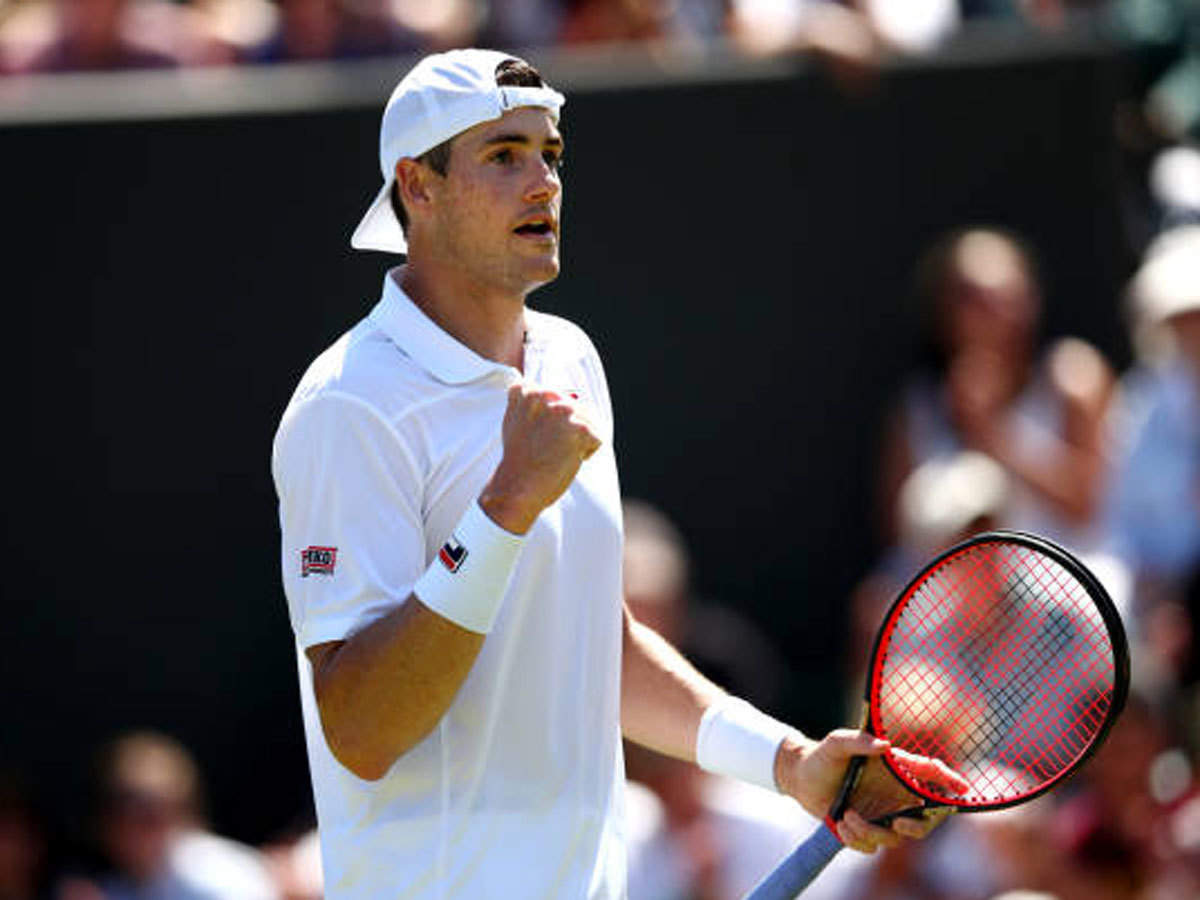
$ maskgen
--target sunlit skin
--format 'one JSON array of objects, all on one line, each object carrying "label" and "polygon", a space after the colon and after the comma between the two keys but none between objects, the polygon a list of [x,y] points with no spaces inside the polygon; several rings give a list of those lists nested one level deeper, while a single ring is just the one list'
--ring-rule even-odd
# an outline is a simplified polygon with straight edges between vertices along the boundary
[{"label": "sunlit skin", "polygon": [[[559,168],[565,143],[550,114],[542,108],[522,107],[463,132],[454,139],[445,176],[414,159],[401,159],[396,168],[397,182],[411,221],[408,233],[409,261],[400,278],[406,293],[435,321],[461,341],[489,357],[520,367],[524,324],[524,299],[532,290],[556,278],[560,269],[559,248],[562,189]],[[519,227],[541,222],[546,233],[517,233]]]}]

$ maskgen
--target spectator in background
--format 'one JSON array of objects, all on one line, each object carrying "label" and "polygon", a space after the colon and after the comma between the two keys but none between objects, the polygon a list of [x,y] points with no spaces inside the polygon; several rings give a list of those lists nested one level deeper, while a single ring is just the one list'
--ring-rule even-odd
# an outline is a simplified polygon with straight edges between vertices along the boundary
[{"label": "spectator in background", "polygon": [[1121,606],[1127,593],[1127,576],[1107,550],[1100,512],[1109,463],[1105,424],[1116,382],[1108,363],[1094,347],[1074,337],[1057,340],[1041,358],[1035,346],[1041,292],[1029,253],[1017,239],[993,228],[957,231],[935,245],[921,264],[921,285],[928,312],[932,365],[909,380],[891,416],[882,457],[882,518],[889,543],[897,536],[897,499],[904,480],[919,464],[973,450],[987,455],[1003,468],[1012,484],[1000,525],[1045,534],[1084,555]]},{"label": "spectator in background", "polygon": [[1186,144],[1179,144],[1165,148],[1155,156],[1149,168],[1148,184],[1156,209],[1156,230],[1168,230],[1185,225],[1200,225],[1200,149]]},{"label": "spectator in background", "polygon": [[888,56],[919,56],[933,52],[960,30],[965,21],[983,19],[1020,21],[1042,30],[1056,30],[1069,23],[1076,12],[1097,10],[1107,5],[1107,0],[728,0],[727,32],[739,46],[754,56],[797,51],[812,52],[832,73],[841,86],[854,90],[870,82],[870,77]]},{"label": "spectator in background", "polygon": [[488,2],[479,0],[372,0],[384,10],[405,33],[419,35],[422,49],[444,50],[473,44],[486,16]]},{"label": "spectator in background", "polygon": [[1148,248],[1144,262],[1131,284],[1129,291],[1138,332],[1134,342],[1140,350],[1141,364],[1126,377],[1127,441],[1114,486],[1114,524],[1140,575],[1169,585],[1176,593],[1200,561],[1200,225],[1187,225],[1164,233]]},{"label": "spectator in background", "polygon": [[1200,453],[1200,225],[1186,225],[1165,232],[1151,244],[1128,292],[1136,321],[1135,338],[1141,361],[1124,379],[1123,404],[1118,429],[1122,449],[1116,469],[1109,512],[1111,526],[1136,575],[1134,637],[1140,652],[1134,655],[1135,673],[1143,688],[1161,703],[1174,708],[1183,728],[1200,744],[1197,630],[1200,625]]},{"label": "spectator in background", "polygon": [[763,56],[796,51],[810,53],[827,69],[841,88],[855,94],[872,81],[885,56],[885,47],[867,17],[857,9],[821,0],[731,0],[726,25],[727,34],[743,51],[753,56]]},{"label": "spectator in background", "polygon": [[26,72],[102,71],[172,67],[187,63],[207,61],[208,43],[195,28],[192,17],[175,5],[163,2],[132,3],[127,0],[56,0],[52,5],[54,12],[49,37],[40,45],[23,48],[11,62],[13,70]]},{"label": "spectator in background", "polygon": [[1175,141],[1200,138],[1200,6],[1192,0],[1110,0],[1107,6],[1113,32],[1126,45],[1126,56],[1132,62],[1134,89],[1140,108],[1141,123],[1157,138]]},{"label": "spectator in background", "polygon": [[525,48],[543,47],[555,44],[561,31],[566,11],[562,0],[491,0],[487,4],[478,40],[479,46]]},{"label": "spectator in background", "polygon": [[13,774],[0,772],[0,900],[34,900],[45,896],[45,884],[47,857],[47,844],[44,828],[29,791],[22,779]]},{"label": "spectator in background", "polygon": [[610,41],[647,41],[680,42],[713,37],[722,28],[722,12],[719,0],[566,0],[563,24],[559,36],[559,42],[569,45]]},{"label": "spectator in background", "polygon": [[351,5],[343,0],[279,0],[277,26],[267,40],[247,52],[246,59],[251,62],[273,62],[330,59],[348,59],[415,51],[424,46],[424,37],[416,31],[405,27],[392,16],[388,4],[379,0]]},{"label": "spectator in background", "polygon": [[154,732],[134,732],[118,738],[101,751],[96,772],[97,807],[96,840],[110,869],[92,882],[74,878],[63,891],[65,897],[93,900],[275,900],[278,896],[261,857],[250,848],[205,831],[202,824],[200,775],[194,760],[178,742]]},{"label": "spectator in background", "polygon": [[298,835],[291,835],[276,841],[262,848],[264,859],[279,895],[279,900],[322,900],[324,885],[319,836],[315,828],[310,828]]}]

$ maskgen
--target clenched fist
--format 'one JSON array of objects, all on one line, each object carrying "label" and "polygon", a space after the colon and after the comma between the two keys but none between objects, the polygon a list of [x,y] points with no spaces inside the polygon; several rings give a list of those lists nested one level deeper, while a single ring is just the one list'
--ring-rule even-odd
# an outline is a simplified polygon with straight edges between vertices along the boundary
[{"label": "clenched fist", "polygon": [[480,496],[480,506],[490,518],[504,529],[516,534],[526,533],[543,509],[549,506],[567,490],[583,462],[597,450],[601,441],[573,404],[551,391],[535,389],[518,383],[509,389],[507,407],[502,426],[503,457]]}]

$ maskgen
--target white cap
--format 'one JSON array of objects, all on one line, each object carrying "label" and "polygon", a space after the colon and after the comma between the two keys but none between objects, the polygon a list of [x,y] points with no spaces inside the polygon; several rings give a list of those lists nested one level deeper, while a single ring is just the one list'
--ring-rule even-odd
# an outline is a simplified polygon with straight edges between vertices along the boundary
[{"label": "white cap", "polygon": [[387,103],[381,123],[379,161],[384,184],[351,238],[352,248],[403,253],[408,249],[404,234],[391,206],[390,197],[397,162],[404,157],[415,158],[477,124],[500,118],[508,110],[529,105],[547,109],[557,123],[564,96],[548,87],[501,87],[496,84],[496,68],[504,61],[518,59],[507,53],[478,49],[459,49],[424,57],[398,84]]},{"label": "white cap", "polygon": [[1200,225],[1183,225],[1165,232],[1155,239],[1147,250],[1144,263],[1131,282],[1130,291],[1138,313],[1148,322],[1158,324],[1173,316],[1200,308]]},{"label": "white cap", "polygon": [[923,553],[939,549],[961,538],[966,529],[983,517],[1001,518],[1008,500],[1010,484],[1006,471],[990,457],[975,451],[961,451],[949,456],[937,456],[919,466],[905,479],[899,494],[900,529],[903,540]]}]

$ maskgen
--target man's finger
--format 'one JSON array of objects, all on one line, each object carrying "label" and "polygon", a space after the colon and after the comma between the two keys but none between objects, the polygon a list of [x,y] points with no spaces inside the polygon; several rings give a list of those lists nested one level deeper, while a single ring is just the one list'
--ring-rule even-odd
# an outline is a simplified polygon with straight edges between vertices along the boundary
[{"label": "man's finger", "polygon": [[839,730],[831,733],[828,739],[831,747],[841,756],[848,758],[855,756],[879,756],[886,752],[891,746],[889,742],[862,731]]},{"label": "man's finger", "polygon": [[962,775],[952,769],[941,760],[921,756],[897,749],[893,749],[893,756],[903,760],[907,769],[920,779],[949,789],[956,793],[964,793],[970,790],[971,785]]},{"label": "man's finger", "polygon": [[837,824],[837,835],[844,845],[858,852],[869,854],[874,853],[877,848],[868,838],[862,825],[858,824],[858,820],[849,813]]},{"label": "man's finger", "polygon": [[589,438],[584,443],[581,453],[582,459],[586,461],[598,450],[601,445],[601,441],[593,435],[589,434]]},{"label": "man's finger", "polygon": [[921,839],[925,837],[955,811],[952,807],[945,807],[925,810],[922,818],[916,819],[902,816],[895,819],[892,825],[893,830],[907,838]]},{"label": "man's finger", "polygon": [[849,809],[842,821],[840,830],[850,839],[848,845],[862,852],[871,853],[882,847],[894,847],[900,843],[901,836],[891,831],[872,824],[866,820],[855,811]]},{"label": "man's finger", "polygon": [[917,839],[924,837],[932,827],[921,820],[901,816],[896,818],[892,824],[892,830],[906,838]]}]

